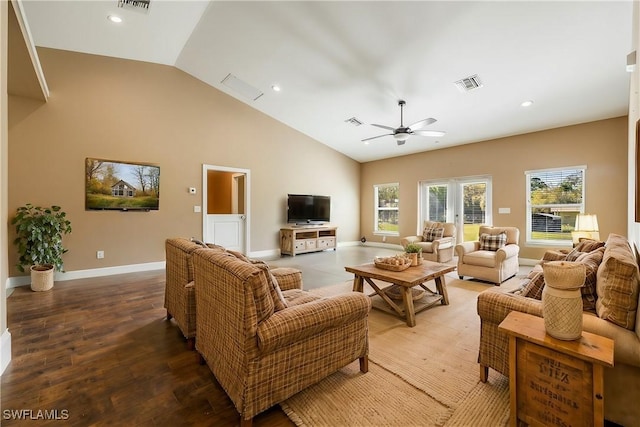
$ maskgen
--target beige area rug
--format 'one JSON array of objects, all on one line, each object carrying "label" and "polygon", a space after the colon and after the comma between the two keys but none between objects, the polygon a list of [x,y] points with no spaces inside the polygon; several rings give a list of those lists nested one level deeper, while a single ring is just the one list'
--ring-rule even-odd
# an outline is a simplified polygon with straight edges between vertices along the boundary
[{"label": "beige area rug", "polygon": [[[400,318],[373,308],[369,317],[369,373],[361,374],[357,361],[296,395],[281,404],[282,409],[297,426],[328,426],[507,426],[509,418],[508,379],[491,370],[488,383],[480,383],[477,360],[480,324],[476,309],[477,294],[493,286],[485,283],[459,280],[453,276],[446,276],[450,305],[446,306],[438,305],[416,314],[416,326],[411,328]],[[328,296],[351,291],[351,281],[337,285],[313,290],[317,294]],[[510,288],[517,285],[520,279],[512,279],[501,286]]]}]

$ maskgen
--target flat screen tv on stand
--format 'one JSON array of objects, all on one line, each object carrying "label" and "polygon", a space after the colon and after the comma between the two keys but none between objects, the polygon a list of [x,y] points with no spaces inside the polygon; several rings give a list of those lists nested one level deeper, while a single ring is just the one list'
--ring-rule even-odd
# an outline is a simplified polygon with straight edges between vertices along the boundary
[{"label": "flat screen tv on stand", "polygon": [[288,194],[287,201],[287,222],[297,225],[321,225],[330,222],[330,211],[331,203],[330,196],[310,195],[292,194]]}]

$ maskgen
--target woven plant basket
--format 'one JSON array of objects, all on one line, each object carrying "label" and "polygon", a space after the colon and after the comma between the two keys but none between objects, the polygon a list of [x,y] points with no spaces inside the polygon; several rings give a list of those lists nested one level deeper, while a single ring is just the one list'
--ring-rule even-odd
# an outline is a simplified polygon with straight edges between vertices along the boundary
[{"label": "woven plant basket", "polygon": [[35,265],[30,267],[31,275],[31,289],[34,291],[46,291],[52,289],[54,281],[53,275],[54,271],[53,265],[47,264],[43,265]]},{"label": "woven plant basket", "polygon": [[545,284],[542,294],[542,301],[543,315],[546,332],[553,337],[562,340],[576,340],[580,338],[582,333],[582,315],[583,307],[580,288],[584,285],[586,271],[584,265],[579,263],[560,261],[554,261],[542,264]]}]

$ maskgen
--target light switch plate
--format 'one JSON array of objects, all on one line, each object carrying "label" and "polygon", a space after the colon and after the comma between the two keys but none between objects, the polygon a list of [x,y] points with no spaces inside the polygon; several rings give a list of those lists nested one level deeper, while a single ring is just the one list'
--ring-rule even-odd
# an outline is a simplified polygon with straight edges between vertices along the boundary
[{"label": "light switch plate", "polygon": [[194,212],[196,213],[200,213],[201,211],[201,206],[196,205],[196,206],[193,207]]}]

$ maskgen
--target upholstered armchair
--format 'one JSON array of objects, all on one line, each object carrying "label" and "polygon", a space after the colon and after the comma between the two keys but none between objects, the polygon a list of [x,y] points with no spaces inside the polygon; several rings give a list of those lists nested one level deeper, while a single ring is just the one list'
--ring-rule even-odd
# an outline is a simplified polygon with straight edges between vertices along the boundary
[{"label": "upholstered armchair", "polygon": [[481,225],[479,229],[479,239],[475,241],[463,242],[455,246],[458,261],[457,270],[459,277],[470,276],[500,285],[504,281],[518,273],[519,267],[518,257],[519,251],[519,229],[515,227],[496,227]]},{"label": "upholstered armchair", "polygon": [[[196,334],[196,308],[194,282],[194,269],[192,259],[193,252],[197,249],[207,248],[214,251],[227,252],[224,247],[212,244],[205,244],[193,239],[179,238],[166,238],[165,245],[166,267],[165,293],[164,306],[167,311],[167,321],[173,318],[179,329],[187,341],[187,347],[193,351]],[[302,275],[300,270],[292,268],[282,268],[270,269],[279,282],[281,289],[297,289],[302,287]],[[301,296],[293,293],[289,293],[288,298],[297,298]]]},{"label": "upholstered armchair", "polygon": [[453,223],[447,223],[428,221],[424,221],[423,228],[423,234],[415,236],[408,236],[401,239],[401,243],[404,249],[410,243],[414,243],[422,248],[422,255],[424,259],[436,262],[444,263],[450,261],[453,257],[456,228]]},{"label": "upholstered armchair", "polygon": [[244,260],[229,253],[197,249],[194,254],[197,324],[195,345],[202,361],[206,363],[239,412],[241,426],[250,426],[254,416],[324,378],[344,366],[359,358],[361,372],[368,371],[368,316],[371,301],[365,294],[355,292],[322,299],[299,289],[279,290],[278,279],[274,281],[266,265]]}]

